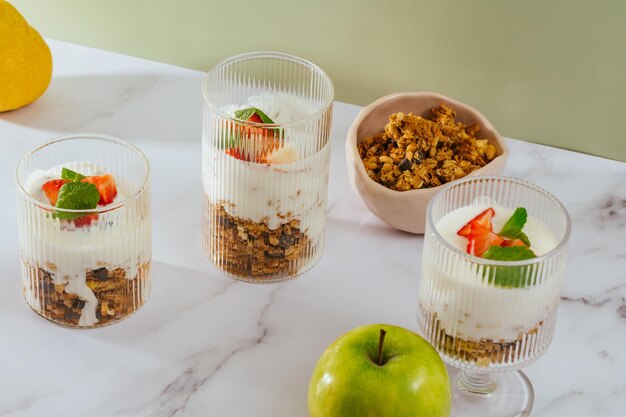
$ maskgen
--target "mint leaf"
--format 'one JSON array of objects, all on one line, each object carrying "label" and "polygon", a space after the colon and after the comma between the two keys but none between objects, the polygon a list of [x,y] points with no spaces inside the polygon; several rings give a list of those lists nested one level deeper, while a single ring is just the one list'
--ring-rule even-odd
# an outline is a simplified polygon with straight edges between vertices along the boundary
[{"label": "mint leaf", "polygon": [[527,220],[527,211],[524,207],[520,207],[515,210],[513,214],[505,224],[499,234],[500,236],[505,237],[511,239],[520,239],[526,246],[531,247],[530,242],[527,236],[522,230]]},{"label": "mint leaf", "polygon": [[536,257],[533,251],[528,248],[529,247],[519,246],[504,247],[498,246],[492,246],[483,254],[483,258],[488,259],[502,261],[516,261],[530,259]]},{"label": "mint leaf", "polygon": [[[61,209],[78,210],[84,210],[93,209],[97,207],[100,198],[100,194],[97,188],[94,184],[81,182],[70,182],[64,184],[59,191],[56,207]],[[84,213],[76,213],[58,212],[53,214],[53,217],[68,220],[75,219],[84,216]]]},{"label": "mint leaf", "polygon": [[274,123],[270,117],[266,115],[263,111],[257,108],[252,107],[252,108],[243,109],[241,110],[235,111],[235,117],[242,120],[246,120],[256,114],[260,117],[263,123],[267,123],[274,124]]},{"label": "mint leaf", "polygon": [[64,167],[65,168],[62,168],[61,178],[72,182],[77,182],[87,177],[81,174]]},{"label": "mint leaf", "polygon": [[[488,272],[488,282],[502,287],[517,288],[524,287],[531,284],[529,281],[536,264],[521,266],[497,266],[489,267]],[[488,259],[502,261],[517,261],[535,258],[536,256],[533,251],[526,247],[520,246],[508,247],[492,246],[483,254],[483,258]]]}]

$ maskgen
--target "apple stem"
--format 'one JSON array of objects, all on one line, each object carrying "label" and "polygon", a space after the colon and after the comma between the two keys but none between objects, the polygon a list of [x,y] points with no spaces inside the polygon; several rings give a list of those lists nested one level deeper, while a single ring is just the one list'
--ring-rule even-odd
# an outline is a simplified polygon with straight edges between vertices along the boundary
[{"label": "apple stem", "polygon": [[383,345],[386,333],[387,333],[385,330],[381,328],[380,330],[379,337],[378,354],[378,358],[377,362],[379,366],[383,365],[382,361],[383,357]]}]

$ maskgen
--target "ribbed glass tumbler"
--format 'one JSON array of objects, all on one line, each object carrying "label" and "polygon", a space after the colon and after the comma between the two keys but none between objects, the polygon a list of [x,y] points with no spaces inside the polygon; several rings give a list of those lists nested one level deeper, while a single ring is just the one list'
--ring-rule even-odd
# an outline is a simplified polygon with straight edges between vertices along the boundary
[{"label": "ribbed glass tumbler", "polygon": [[330,149],[330,135],[333,99],[333,86],[331,80],[319,67],[301,58],[274,52],[245,53],[229,58],[213,67],[204,80],[202,171],[204,195],[204,216],[203,229],[205,254],[216,267],[238,279],[254,282],[271,282],[293,277],[311,267],[321,256],[324,244]]},{"label": "ribbed glass tumbler", "polygon": [[[438,351],[446,362],[460,370],[457,381],[453,381],[453,416],[526,416],[532,408],[534,393],[528,378],[519,370],[540,357],[550,345],[553,336],[566,262],[566,249],[570,233],[570,220],[565,208],[554,196],[537,186],[522,180],[504,177],[475,177],[454,182],[434,197],[428,206],[419,291],[418,324],[421,333]],[[527,231],[531,249],[537,251],[537,257],[513,261],[487,259],[469,254],[459,242],[465,239],[458,236],[462,225],[487,207],[494,208],[496,213],[510,213],[517,208],[524,207],[528,215]]]},{"label": "ribbed glass tumbler", "polygon": [[18,194],[18,225],[24,296],[28,304],[36,313],[58,324],[78,328],[100,327],[121,320],[134,312],[145,303],[150,293],[151,223],[149,177],[149,164],[142,152],[133,145],[109,136],[89,134],[76,134],[55,139],[41,145],[26,154],[18,163],[16,175]]}]

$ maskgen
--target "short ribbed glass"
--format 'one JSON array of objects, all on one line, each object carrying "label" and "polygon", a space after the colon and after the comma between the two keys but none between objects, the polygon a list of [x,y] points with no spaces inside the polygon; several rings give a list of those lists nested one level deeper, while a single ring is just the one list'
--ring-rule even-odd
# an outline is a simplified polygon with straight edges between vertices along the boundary
[{"label": "short ribbed glass", "polygon": [[[205,254],[217,268],[239,279],[254,282],[278,281],[300,274],[312,266],[321,256],[324,244],[330,150],[330,137],[333,97],[333,85],[328,76],[316,65],[298,57],[272,52],[257,52],[231,57],[213,67],[204,80],[202,171],[204,195],[204,214],[203,229]],[[252,108],[260,109],[274,123],[258,123],[244,118],[235,112]]]},{"label": "short ribbed glass", "polygon": [[[422,262],[422,271],[419,289],[418,326],[422,335],[436,348],[446,362],[463,370],[459,381],[463,387],[475,392],[495,390],[496,386],[494,374],[498,372],[518,370],[535,360],[547,349],[553,337],[566,261],[566,249],[570,233],[570,220],[565,208],[553,195],[533,184],[519,179],[504,177],[477,177],[454,182],[434,197],[428,207]],[[476,205],[473,216],[484,209],[485,205],[497,207],[526,208],[528,215],[544,225],[550,239],[557,244],[545,254],[528,260],[511,262],[490,260],[468,254],[465,249],[453,245],[442,236],[446,216],[458,209]],[[455,233],[470,217],[461,224],[453,225]],[[530,237],[532,249],[533,240],[542,238],[536,235]],[[475,415],[486,415],[483,410]]]},{"label": "short ribbed glass", "polygon": [[[149,176],[149,163],[141,151],[133,145],[112,137],[93,134],[75,134],[54,139],[39,146],[27,153],[18,163],[16,175],[18,194],[18,223],[24,297],[31,308],[40,315],[56,323],[70,327],[86,328],[103,326],[121,320],[135,311],[145,303],[150,293],[151,227]],[[51,205],[41,188],[46,181],[60,178],[63,166],[87,176],[113,174],[118,194],[111,204],[98,206],[92,210],[63,210]]]}]

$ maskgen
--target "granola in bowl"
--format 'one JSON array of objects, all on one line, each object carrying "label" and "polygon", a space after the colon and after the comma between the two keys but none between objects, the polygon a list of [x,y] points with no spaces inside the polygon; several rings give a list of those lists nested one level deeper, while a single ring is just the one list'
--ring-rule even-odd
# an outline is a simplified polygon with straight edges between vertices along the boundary
[{"label": "granola in bowl", "polygon": [[426,209],[431,198],[448,183],[463,177],[485,175],[502,175],[508,156],[508,149],[503,139],[490,122],[477,110],[465,104],[437,93],[426,92],[393,93],[379,99],[362,109],[352,124],[347,135],[345,145],[348,178],[355,192],[374,215],[393,228],[411,233],[422,234],[425,229]]},{"label": "granola in bowl", "polygon": [[475,124],[469,126],[455,120],[456,116],[454,109],[444,104],[431,109],[432,120],[410,113],[398,112],[390,115],[384,131],[368,137],[357,145],[359,154],[370,178],[390,189],[398,191],[435,187],[460,178],[484,166],[495,158],[497,154],[495,146],[486,139],[478,139],[479,126]]}]

